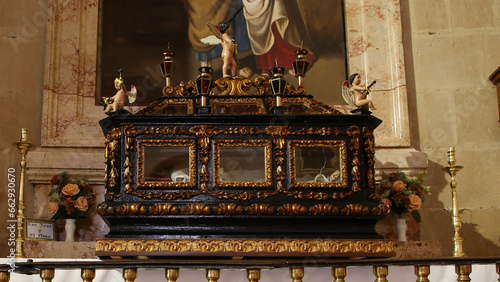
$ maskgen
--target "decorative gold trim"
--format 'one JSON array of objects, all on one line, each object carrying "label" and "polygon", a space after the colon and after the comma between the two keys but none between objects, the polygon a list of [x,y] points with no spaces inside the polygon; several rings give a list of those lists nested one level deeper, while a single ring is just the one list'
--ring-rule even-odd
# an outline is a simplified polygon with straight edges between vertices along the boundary
[{"label": "decorative gold trim", "polygon": [[251,79],[246,78],[242,79],[224,78],[220,78],[215,81],[215,85],[219,91],[223,91],[219,94],[212,93],[212,95],[251,95],[247,91],[254,85]]},{"label": "decorative gold trim", "polygon": [[[269,126],[265,129],[246,127],[232,127],[219,129],[212,125],[205,125],[193,126],[187,130],[180,127],[146,127],[139,130],[132,124],[124,127],[124,134],[126,138],[126,157],[124,165],[125,185],[124,192],[148,199],[176,199],[180,198],[187,199],[203,193],[222,199],[248,200],[253,199],[264,199],[282,193],[290,197],[320,200],[331,199],[343,199],[361,190],[358,183],[361,179],[359,172],[360,163],[358,158],[360,146],[360,131],[358,126],[351,126],[347,132],[334,128],[325,127],[319,128],[305,128],[293,131],[290,126]],[[135,138],[140,135],[155,135],[153,134],[174,135],[195,135],[198,139],[198,155],[200,163],[200,184],[199,191],[194,192],[173,192],[167,191],[159,193],[140,193],[133,190],[134,179],[131,173],[133,164],[128,157],[134,152]],[[351,137],[349,150],[353,151],[354,157],[352,164],[352,176],[353,182],[352,191],[329,193],[313,191],[308,193],[286,190],[284,185],[286,178],[285,166],[286,162],[286,138],[290,135],[309,135],[332,136],[346,135]],[[268,134],[273,137],[273,149],[275,156],[276,169],[275,173],[276,190],[272,191],[248,192],[211,191],[208,187],[210,176],[209,163],[212,137],[219,134],[228,135],[257,135]],[[110,197],[115,195],[109,194]]]},{"label": "decorative gold trim", "polygon": [[[172,188],[184,188],[188,187],[192,188],[196,186],[196,154],[195,139],[142,139],[137,141],[137,188],[161,188],[165,187]],[[189,172],[190,182],[178,182],[156,181],[146,181],[144,177],[145,167],[145,147],[189,147]],[[127,178],[127,172],[125,172],[125,178]]]},{"label": "decorative gold trim", "polygon": [[96,251],[97,255],[112,255],[116,253],[143,254],[153,255],[155,253],[181,253],[185,255],[190,253],[197,254],[201,253],[214,255],[228,253],[237,253],[243,255],[285,255],[290,254],[307,256],[320,254],[329,255],[353,254],[368,255],[390,255],[395,253],[395,241],[384,240],[326,239],[96,239]]},{"label": "decorative gold trim", "polygon": [[367,154],[368,160],[368,169],[367,173],[368,183],[368,188],[370,188],[374,189],[375,187],[374,166],[375,162],[374,158],[375,152],[374,138],[373,131],[368,128],[369,127],[363,127],[363,136],[365,140],[365,150]]},{"label": "decorative gold trim", "polygon": [[117,182],[116,180],[117,176],[116,161],[116,157],[119,150],[119,143],[121,136],[121,132],[120,128],[114,128],[108,132],[105,140],[106,144],[105,155],[106,162],[105,177],[106,185],[106,189],[115,186]]},{"label": "decorative gold trim", "polygon": [[[290,177],[291,187],[294,188],[300,187],[303,188],[346,188],[348,184],[347,178],[347,145],[345,140],[289,140]],[[298,182],[296,178],[296,161],[297,157],[295,153],[295,150],[297,146],[304,147],[338,147],[340,155],[340,170],[341,182]]]},{"label": "decorative gold trim", "polygon": [[309,207],[299,204],[292,204],[288,203],[280,206],[274,206],[269,204],[255,203],[248,205],[240,205],[233,203],[221,203],[217,205],[209,205],[201,203],[191,203],[184,205],[177,205],[166,203],[157,203],[150,205],[139,203],[127,203],[117,206],[112,206],[102,203],[97,206],[97,214],[104,215],[181,215],[240,215],[283,216],[297,215],[308,216],[373,216],[386,215],[391,211],[386,205],[380,204],[374,207],[365,206],[360,204],[348,204],[342,208],[328,204],[317,204]]},{"label": "decorative gold trim", "polygon": [[349,127],[348,131],[348,135],[352,137],[351,142],[350,149],[353,153],[353,158],[351,162],[352,170],[351,172],[353,184],[352,185],[352,192],[358,192],[362,190],[359,186],[359,182],[361,181],[361,176],[360,167],[361,163],[359,159],[360,139],[360,130],[358,126],[352,125],[354,126]]},{"label": "decorative gold trim", "polygon": [[[272,152],[271,140],[261,140],[229,139],[217,139],[213,141],[213,154],[214,188],[241,187],[273,188],[272,173],[272,163],[271,150]],[[265,166],[264,170],[265,176],[265,181],[261,182],[253,181],[221,181],[220,169],[220,148],[225,146],[232,147],[264,147],[264,158]]]}]

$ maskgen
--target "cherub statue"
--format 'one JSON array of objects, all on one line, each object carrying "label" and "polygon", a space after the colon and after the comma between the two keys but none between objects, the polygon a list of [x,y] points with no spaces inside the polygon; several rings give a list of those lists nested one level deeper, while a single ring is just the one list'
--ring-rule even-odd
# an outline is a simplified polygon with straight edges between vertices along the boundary
[{"label": "cherub statue", "polygon": [[119,71],[119,77],[114,79],[114,84],[117,91],[115,95],[111,97],[104,97],[103,100],[104,104],[107,105],[105,109],[105,113],[109,115],[111,112],[115,112],[125,107],[125,97],[128,96],[129,103],[134,103],[136,99],[137,95],[137,91],[134,85],[131,85],[131,91],[127,91],[126,87],[123,80],[122,75],[123,70],[121,68]]},{"label": "cherub statue", "polygon": [[359,73],[354,73],[348,78],[350,79],[343,82],[342,87],[342,95],[346,103],[351,106],[363,108],[367,110],[372,109],[376,109],[374,106],[372,101],[366,96],[371,93],[370,88],[377,82],[374,81],[368,86],[361,85],[361,78]]},{"label": "cherub statue", "polygon": [[203,43],[212,45],[221,44],[223,48],[221,56],[223,60],[223,64],[222,69],[223,77],[235,77],[236,73],[237,65],[234,57],[236,54],[236,45],[234,39],[229,38],[232,32],[231,24],[225,22],[221,22],[218,26],[216,26],[208,22],[207,25],[214,34],[215,38],[212,37],[212,36],[202,39]]}]

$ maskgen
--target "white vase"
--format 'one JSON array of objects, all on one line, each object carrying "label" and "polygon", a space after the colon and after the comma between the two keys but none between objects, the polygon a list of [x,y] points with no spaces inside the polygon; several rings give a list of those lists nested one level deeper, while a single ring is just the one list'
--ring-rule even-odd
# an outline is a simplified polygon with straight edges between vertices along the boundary
[{"label": "white vase", "polygon": [[65,241],[68,242],[74,242],[74,236],[76,228],[76,219],[65,219],[65,228],[66,236]]},{"label": "white vase", "polygon": [[407,241],[406,233],[407,227],[407,222],[406,218],[398,218],[397,220],[396,218],[396,223],[397,237],[398,241]]}]

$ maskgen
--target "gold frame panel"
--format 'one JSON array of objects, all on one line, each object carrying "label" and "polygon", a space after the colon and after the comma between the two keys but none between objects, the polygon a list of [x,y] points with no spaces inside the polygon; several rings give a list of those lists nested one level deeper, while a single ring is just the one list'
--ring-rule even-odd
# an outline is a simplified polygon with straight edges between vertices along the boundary
[{"label": "gold frame panel", "polygon": [[[272,140],[257,140],[253,139],[249,140],[245,139],[213,139],[213,144],[214,188],[243,187],[273,188],[272,173],[272,158],[271,154],[272,150]],[[236,146],[255,147],[264,147],[265,151],[265,182],[249,181],[220,181],[220,146],[238,147]]]},{"label": "gold frame panel", "polygon": [[[291,188],[347,188],[348,184],[347,161],[347,142],[344,140],[289,140],[289,154],[290,182]],[[296,165],[295,167],[296,159],[295,150],[297,146],[304,147],[338,147],[340,152],[340,168],[341,182],[298,182],[296,179]]]},{"label": "gold frame panel", "polygon": [[[196,139],[144,139],[142,140],[137,140],[137,188],[161,188],[165,187],[172,188],[192,188],[196,187],[197,174],[196,173]],[[156,147],[189,147],[189,170],[190,182],[177,182],[155,181],[144,181],[144,164],[145,152],[143,148],[147,146]]]}]

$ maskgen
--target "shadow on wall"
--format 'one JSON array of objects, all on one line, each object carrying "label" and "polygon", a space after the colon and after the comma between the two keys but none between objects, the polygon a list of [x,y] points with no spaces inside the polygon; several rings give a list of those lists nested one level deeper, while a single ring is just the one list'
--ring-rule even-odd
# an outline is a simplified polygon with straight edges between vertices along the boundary
[{"label": "shadow on wall", "polygon": [[[454,231],[452,221],[452,212],[451,208],[452,204],[450,181],[445,171],[443,171],[443,166],[435,162],[429,161],[429,166],[427,170],[426,184],[432,186],[431,195],[428,195],[421,211],[422,219],[421,227],[423,240],[441,240],[443,248],[443,256],[453,255],[453,243]],[[471,222],[464,222],[464,213],[473,213],[473,210],[460,209],[460,200],[461,196],[460,189],[466,188],[460,186],[460,181],[457,184],[457,192],[459,211],[459,215],[461,218],[462,225],[459,231],[460,236],[463,238],[463,249],[466,255],[470,257],[477,256],[496,256],[500,254],[500,246],[495,242],[483,236],[477,229],[479,225]],[[439,200],[438,196],[443,193],[449,195],[449,200],[445,203]]]}]

